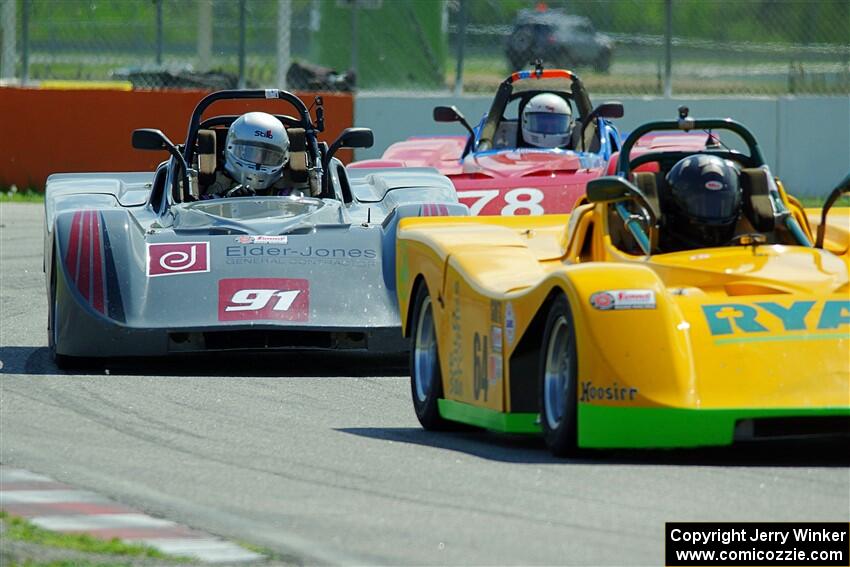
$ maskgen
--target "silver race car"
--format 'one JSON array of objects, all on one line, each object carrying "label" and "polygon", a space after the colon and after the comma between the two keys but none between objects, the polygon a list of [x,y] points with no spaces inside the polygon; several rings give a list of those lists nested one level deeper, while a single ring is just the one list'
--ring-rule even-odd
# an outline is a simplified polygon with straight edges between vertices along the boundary
[{"label": "silver race car", "polygon": [[[158,130],[135,130],[132,144],[137,149],[169,151],[171,157],[152,173],[90,173],[50,175],[46,186],[45,266],[49,305],[48,324],[49,344],[58,365],[67,366],[91,357],[148,356],[211,351],[286,349],[350,350],[388,353],[405,351],[395,297],[395,234],[399,219],[406,216],[467,214],[450,181],[430,168],[348,170],[333,154],[340,148],[371,147],[372,130],[350,127],[329,147],[316,138],[325,125],[320,105],[314,123],[306,104],[289,92],[274,90],[244,90],[214,92],[201,100],[193,112],[185,144],[174,145]],[[287,194],[220,196],[206,194],[207,186],[222,177],[228,129],[238,116],[201,117],[209,105],[223,99],[278,99],[294,108],[296,115],[274,115],[288,134],[290,155],[280,179],[295,190]]]}]

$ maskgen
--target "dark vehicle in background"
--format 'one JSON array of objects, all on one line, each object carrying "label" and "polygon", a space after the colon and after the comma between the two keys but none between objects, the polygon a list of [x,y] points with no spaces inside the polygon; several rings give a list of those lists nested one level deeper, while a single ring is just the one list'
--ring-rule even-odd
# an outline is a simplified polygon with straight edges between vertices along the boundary
[{"label": "dark vehicle in background", "polygon": [[591,65],[596,71],[605,72],[609,71],[614,43],[609,36],[596,32],[588,18],[570,15],[560,10],[553,9],[519,10],[511,35],[507,43],[506,54],[511,70],[520,69],[539,59],[553,66],[569,68],[586,65]]}]

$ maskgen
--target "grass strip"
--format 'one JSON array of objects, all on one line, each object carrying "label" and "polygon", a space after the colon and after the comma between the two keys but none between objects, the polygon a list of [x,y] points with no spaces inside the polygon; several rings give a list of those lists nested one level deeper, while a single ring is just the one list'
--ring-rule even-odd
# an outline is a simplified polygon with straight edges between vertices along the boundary
[{"label": "grass strip", "polygon": [[84,552],[93,553],[162,559],[179,560],[154,548],[142,545],[126,543],[117,538],[107,540],[93,537],[87,534],[70,534],[46,530],[35,525],[23,518],[11,515],[0,509],[0,519],[5,524],[4,539],[13,540]]},{"label": "grass strip", "polygon": [[44,192],[39,193],[31,190],[21,192],[21,191],[16,192],[8,191],[0,191],[0,202],[18,202],[39,203],[44,201]]}]

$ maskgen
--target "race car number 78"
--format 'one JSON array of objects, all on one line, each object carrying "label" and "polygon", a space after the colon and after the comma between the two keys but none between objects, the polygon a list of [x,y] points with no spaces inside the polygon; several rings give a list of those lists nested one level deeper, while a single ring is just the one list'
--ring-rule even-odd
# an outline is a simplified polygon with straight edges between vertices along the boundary
[{"label": "race car number 78", "polygon": [[[542,204],[544,195],[541,190],[533,188],[518,188],[505,192],[504,197],[505,205],[499,213],[503,216],[514,216],[520,211],[529,211],[525,214],[534,215],[541,215],[545,213]],[[499,196],[500,192],[497,188],[490,190],[477,190],[459,191],[459,199],[477,199],[470,206],[470,215],[479,215],[488,203]]]}]

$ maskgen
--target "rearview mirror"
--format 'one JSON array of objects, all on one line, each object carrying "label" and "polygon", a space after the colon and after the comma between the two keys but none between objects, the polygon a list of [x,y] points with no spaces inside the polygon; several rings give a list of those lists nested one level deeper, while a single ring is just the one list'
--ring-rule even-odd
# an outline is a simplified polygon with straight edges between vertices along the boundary
[{"label": "rearview mirror", "polygon": [[132,134],[132,145],[134,149],[149,150],[166,150],[180,165],[182,169],[181,179],[183,184],[183,196],[184,200],[193,197],[197,197],[197,185],[192,183],[193,180],[197,181],[197,174],[190,178],[189,171],[189,167],[179,150],[167,137],[164,133],[157,129],[145,129],[134,130]]},{"label": "rearview mirror", "polygon": [[437,122],[458,122],[466,128],[470,135],[473,135],[473,130],[461,112],[453,105],[451,106],[438,106],[433,108],[433,119]]},{"label": "rearview mirror", "polygon": [[592,180],[588,182],[586,191],[589,202],[596,203],[612,202],[629,199],[634,200],[648,212],[650,225],[655,226],[660,216],[660,211],[652,204],[638,187],[619,176],[604,176]]},{"label": "rearview mirror", "polygon": [[438,106],[433,109],[433,119],[437,122],[457,122],[464,118],[463,116],[455,106]]},{"label": "rearview mirror", "polygon": [[[590,180],[587,185],[587,199],[593,203],[603,203],[629,200],[638,204],[643,210],[643,215],[636,215],[624,208],[617,207],[617,213],[622,219],[626,227],[631,233],[645,254],[650,255],[657,244],[658,233],[657,229],[661,213],[656,202],[651,202],[638,187],[621,177],[615,176],[606,176]],[[641,220],[645,221],[647,225],[645,231],[640,224]]]},{"label": "rearview mirror", "polygon": [[615,119],[622,118],[624,114],[624,107],[622,103],[617,101],[611,101],[600,104],[593,110],[592,115],[609,119]]},{"label": "rearview mirror", "polygon": [[175,146],[164,133],[157,129],[146,128],[134,130],[132,134],[132,145],[134,149],[149,150],[168,150]]},{"label": "rearview mirror", "polygon": [[341,133],[339,137],[333,144],[339,148],[370,148],[374,143],[374,138],[373,131],[368,128],[347,128]]},{"label": "rearview mirror", "polygon": [[342,148],[368,148],[372,146],[374,142],[374,136],[372,130],[368,128],[356,127],[358,128],[346,128],[330,146],[324,154],[323,167],[326,168],[332,158],[337,151]]},{"label": "rearview mirror", "polygon": [[585,130],[599,117],[608,119],[621,118],[624,114],[624,108],[621,102],[614,101],[610,101],[601,104],[592,110],[590,114],[583,120],[580,134],[580,138],[583,150],[586,149]]},{"label": "rearview mirror", "polygon": [[587,185],[587,196],[589,201],[593,203],[611,202],[624,199],[629,198],[633,190],[638,191],[636,187],[621,177],[613,176],[604,176],[589,181]]}]

